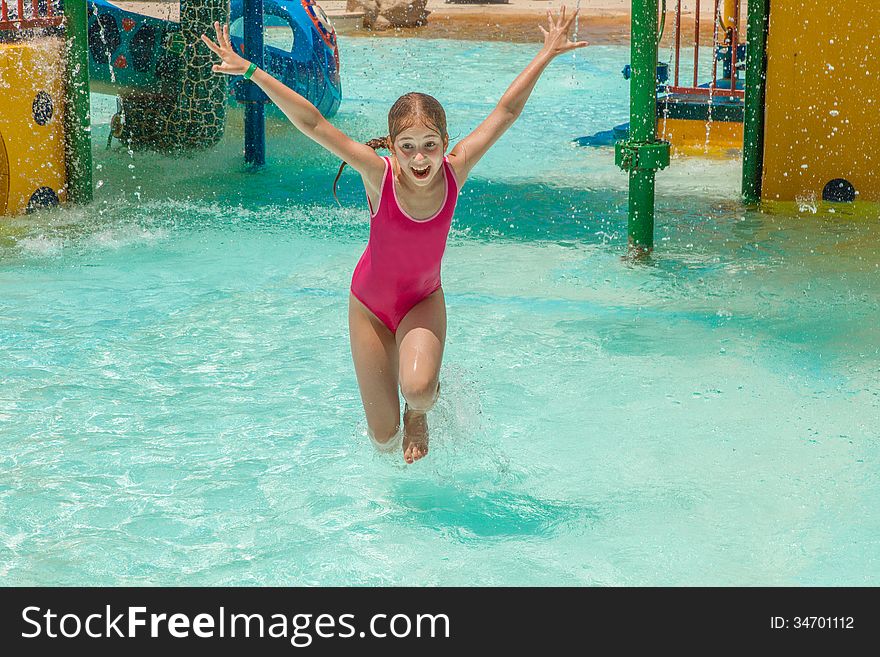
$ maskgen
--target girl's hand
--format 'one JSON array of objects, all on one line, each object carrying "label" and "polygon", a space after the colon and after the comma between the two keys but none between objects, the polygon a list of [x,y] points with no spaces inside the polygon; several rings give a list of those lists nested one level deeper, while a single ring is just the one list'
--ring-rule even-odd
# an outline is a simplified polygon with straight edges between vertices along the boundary
[{"label": "girl's hand", "polygon": [[556,20],[548,9],[548,24],[549,30],[539,26],[544,36],[544,44],[543,51],[547,53],[551,58],[574,49],[587,46],[589,42],[583,41],[573,42],[568,40],[568,32],[574,20],[578,13],[577,9],[566,19],[566,8],[563,4]]},{"label": "girl's hand", "polygon": [[217,38],[217,44],[203,33],[200,38],[211,50],[221,58],[222,62],[212,66],[212,71],[232,75],[241,75],[245,73],[250,65],[250,62],[241,57],[233,48],[230,41],[228,23],[224,24],[222,30],[218,21],[214,21],[214,26]]}]

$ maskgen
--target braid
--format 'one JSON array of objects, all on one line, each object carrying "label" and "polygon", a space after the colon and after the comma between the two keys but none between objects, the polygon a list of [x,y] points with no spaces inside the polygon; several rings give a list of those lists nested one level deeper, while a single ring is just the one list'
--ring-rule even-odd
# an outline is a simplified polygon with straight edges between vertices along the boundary
[{"label": "braid", "polygon": [[367,145],[375,150],[381,148],[390,150],[390,145],[391,141],[390,136],[386,136],[369,140],[366,144]]},{"label": "braid", "polygon": [[[375,150],[382,148],[390,150],[391,139],[389,134],[389,136],[371,139],[365,143],[365,145]],[[347,162],[343,161],[339,169],[333,184],[333,195],[339,205],[341,205],[336,194],[336,189],[338,181],[344,168],[347,164]]]}]

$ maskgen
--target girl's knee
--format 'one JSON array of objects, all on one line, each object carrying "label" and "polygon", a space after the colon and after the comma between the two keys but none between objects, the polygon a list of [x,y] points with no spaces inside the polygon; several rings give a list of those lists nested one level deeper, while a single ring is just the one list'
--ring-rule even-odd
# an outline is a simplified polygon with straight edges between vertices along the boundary
[{"label": "girl's knee", "polygon": [[415,410],[426,411],[435,403],[439,393],[439,382],[433,379],[429,381],[419,381],[415,380],[401,381],[401,391],[411,409]]}]

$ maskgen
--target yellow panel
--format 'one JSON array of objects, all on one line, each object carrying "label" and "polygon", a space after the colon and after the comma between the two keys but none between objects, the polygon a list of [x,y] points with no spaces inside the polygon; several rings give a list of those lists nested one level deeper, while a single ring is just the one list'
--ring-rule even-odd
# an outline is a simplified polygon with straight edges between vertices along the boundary
[{"label": "yellow panel", "polygon": [[763,185],[762,196],[768,200],[820,199],[824,187],[831,179],[844,178],[853,184],[861,200],[880,201],[880,66],[876,55],[880,50],[880,14],[876,0],[851,0],[823,3],[812,0],[773,0],[771,7],[768,46]]},{"label": "yellow panel", "polygon": [[0,175],[0,215],[6,214],[8,199],[9,177],[5,175]]},{"label": "yellow panel", "polygon": [[659,118],[657,124],[658,138],[670,141],[673,155],[693,155],[725,158],[741,156],[743,140],[743,123],[718,121],[708,122],[699,120],[667,119]]},{"label": "yellow panel", "polygon": [[[4,213],[17,214],[24,211],[32,194],[40,187],[49,187],[58,195],[60,202],[66,200],[66,174],[64,153],[63,98],[63,40],[53,37],[0,45],[0,78],[2,85],[0,92],[0,129],[5,145],[8,173],[8,197]],[[33,109],[34,99],[41,92],[48,94],[53,106],[51,118],[42,126],[35,121]]]}]

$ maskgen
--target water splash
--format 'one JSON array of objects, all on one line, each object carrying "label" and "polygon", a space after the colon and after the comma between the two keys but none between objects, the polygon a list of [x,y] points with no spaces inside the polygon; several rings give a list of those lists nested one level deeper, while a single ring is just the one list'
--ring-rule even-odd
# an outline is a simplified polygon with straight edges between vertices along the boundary
[{"label": "water splash", "polygon": [[[577,48],[572,51],[572,75],[571,80],[575,87],[580,85],[577,77]],[[578,41],[579,29],[579,20],[580,0],[577,0],[576,11],[572,41],[576,43]]]}]

